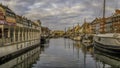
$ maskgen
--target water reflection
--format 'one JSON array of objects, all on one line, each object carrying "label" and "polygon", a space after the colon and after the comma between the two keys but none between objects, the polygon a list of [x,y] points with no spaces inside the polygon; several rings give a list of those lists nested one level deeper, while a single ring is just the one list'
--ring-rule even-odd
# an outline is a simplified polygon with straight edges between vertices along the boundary
[{"label": "water reflection", "polygon": [[35,65],[31,68],[95,68],[95,62],[92,55],[91,54],[92,51],[90,50],[93,50],[84,46],[78,41],[73,41],[69,39],[60,38],[58,39],[50,39],[49,43],[49,47],[45,48],[44,47],[45,51],[40,54],[40,58],[36,64],[33,64]]},{"label": "water reflection", "polygon": [[35,61],[39,59],[40,49],[40,48],[38,45],[38,47],[27,52],[23,54],[18,56],[19,57],[16,57],[13,59],[5,63],[0,65],[0,68],[28,68],[32,67],[32,64],[37,62]]},{"label": "water reflection", "polygon": [[93,48],[94,47],[88,47],[82,44],[80,43],[82,42],[77,41],[73,41],[69,39],[60,38],[58,39],[47,39],[45,44],[42,44],[41,47],[38,47],[32,50],[21,55],[20,56],[13,59],[8,62],[4,63],[5,64],[0,65],[0,68],[120,68],[120,56],[115,56],[105,53],[102,52]]},{"label": "water reflection", "polygon": [[104,52],[102,52],[96,49],[94,49],[94,54],[96,61],[96,67],[99,68],[120,68],[120,56],[115,55],[106,53]]}]

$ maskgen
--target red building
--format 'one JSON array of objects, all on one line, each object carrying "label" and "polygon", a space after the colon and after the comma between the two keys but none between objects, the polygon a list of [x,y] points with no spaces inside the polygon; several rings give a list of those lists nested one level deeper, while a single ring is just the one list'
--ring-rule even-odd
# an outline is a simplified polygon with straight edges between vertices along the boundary
[{"label": "red building", "polygon": [[95,18],[91,23],[92,29],[92,33],[116,33],[114,32],[119,33],[120,33],[120,10],[117,9],[113,15],[109,17],[102,19],[104,18]]}]

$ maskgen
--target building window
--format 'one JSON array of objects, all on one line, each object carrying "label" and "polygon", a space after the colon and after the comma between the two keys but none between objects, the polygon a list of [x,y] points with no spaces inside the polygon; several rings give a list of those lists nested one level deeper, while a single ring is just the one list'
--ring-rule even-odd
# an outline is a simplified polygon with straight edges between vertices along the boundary
[{"label": "building window", "polygon": [[14,29],[12,27],[10,30],[10,34],[11,42],[13,42],[14,36]]},{"label": "building window", "polygon": [[16,32],[15,31],[16,41],[18,41],[18,30],[15,30]]},{"label": "building window", "polygon": [[8,28],[5,28],[4,31],[4,37],[7,38],[8,38]]},{"label": "building window", "polygon": [[0,27],[0,38],[2,38],[2,29]]}]

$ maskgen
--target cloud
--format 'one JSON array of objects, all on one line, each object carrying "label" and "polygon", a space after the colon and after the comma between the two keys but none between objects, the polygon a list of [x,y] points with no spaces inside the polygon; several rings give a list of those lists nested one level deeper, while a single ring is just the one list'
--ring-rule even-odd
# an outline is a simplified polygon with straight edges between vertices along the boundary
[{"label": "cloud", "polygon": [[[103,0],[0,0],[0,2],[4,4],[4,5],[8,5],[9,7],[10,8],[17,14],[25,16],[32,20],[35,20],[40,19],[42,21],[42,25],[46,26],[54,30],[56,29],[60,29],[64,30],[65,27],[71,27],[76,24],[79,23],[81,24],[79,25],[82,25],[85,17],[87,20],[87,21],[91,22],[96,17],[102,17],[102,11]],[[119,0],[113,1],[115,0],[105,0],[107,1],[106,4],[106,16],[110,16],[114,11],[114,9],[119,8],[120,8],[119,3],[120,5],[120,1]]]}]

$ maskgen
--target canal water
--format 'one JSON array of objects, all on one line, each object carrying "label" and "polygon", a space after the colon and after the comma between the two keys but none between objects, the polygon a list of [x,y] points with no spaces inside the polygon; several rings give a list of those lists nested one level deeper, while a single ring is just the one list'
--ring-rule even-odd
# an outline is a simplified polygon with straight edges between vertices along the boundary
[{"label": "canal water", "polygon": [[83,44],[79,42],[81,41],[74,41],[69,39],[61,38],[58,38],[54,39],[47,39],[45,44],[40,44],[38,47],[31,50],[10,60],[0,64],[0,68],[120,68],[120,61],[118,56],[117,58],[114,56],[109,56],[109,54],[103,53],[99,52],[101,51],[96,50],[92,47],[87,47],[83,45]]}]

